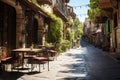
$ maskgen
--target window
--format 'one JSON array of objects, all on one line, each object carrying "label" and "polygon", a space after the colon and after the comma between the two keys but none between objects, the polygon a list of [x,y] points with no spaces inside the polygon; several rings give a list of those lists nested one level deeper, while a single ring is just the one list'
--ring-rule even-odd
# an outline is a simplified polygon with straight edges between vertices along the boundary
[{"label": "window", "polygon": [[116,12],[114,15],[114,28],[118,26],[117,14]]}]

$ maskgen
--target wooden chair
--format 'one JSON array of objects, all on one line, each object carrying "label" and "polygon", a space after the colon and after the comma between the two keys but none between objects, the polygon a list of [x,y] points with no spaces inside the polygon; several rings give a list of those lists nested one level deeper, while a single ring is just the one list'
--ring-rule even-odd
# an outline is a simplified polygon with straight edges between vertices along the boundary
[{"label": "wooden chair", "polygon": [[[28,68],[30,63],[31,67],[31,71],[32,71],[34,66],[33,67],[34,62],[34,58],[36,55],[32,53],[26,53],[24,56],[24,60],[26,68],[27,66]],[[28,69],[28,71],[29,71],[29,70]]]},{"label": "wooden chair", "polygon": [[[13,64],[14,61],[13,60],[11,55],[10,57],[7,51],[6,47],[1,47],[0,51],[1,53],[0,57],[1,55],[1,60],[2,68],[5,72],[6,71],[8,66],[6,65],[10,64]],[[11,66],[12,66],[13,65],[11,65]]]},{"label": "wooden chair", "polygon": [[[42,55],[38,55],[33,57],[34,61],[38,64],[39,64],[39,73],[40,71],[40,65],[43,64],[43,68],[44,70],[44,65],[47,61],[48,67],[48,72],[49,70],[49,57],[48,52],[45,48],[44,50],[43,48]],[[41,54],[41,53],[40,52],[40,54]]]},{"label": "wooden chair", "polygon": [[50,49],[52,50],[48,50],[49,55],[51,58],[51,60],[55,60],[56,59],[57,61],[57,51]]},{"label": "wooden chair", "polygon": [[58,53],[55,46],[54,46],[47,48],[47,50],[49,54],[49,58],[50,60],[54,60],[57,59]]}]

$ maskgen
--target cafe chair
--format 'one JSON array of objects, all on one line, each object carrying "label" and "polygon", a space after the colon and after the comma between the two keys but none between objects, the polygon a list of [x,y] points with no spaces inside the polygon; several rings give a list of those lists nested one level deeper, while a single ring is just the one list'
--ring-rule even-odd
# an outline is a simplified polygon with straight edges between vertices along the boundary
[{"label": "cafe chair", "polygon": [[52,47],[47,47],[47,50],[49,54],[49,59],[51,60],[55,60],[56,59],[57,61],[57,57],[58,53],[55,46],[50,46]]},{"label": "cafe chair", "polygon": [[1,56],[0,54],[1,59],[2,69],[5,71],[7,71],[8,65],[11,64],[11,70],[14,62],[12,56],[9,56],[8,52],[7,51],[6,47],[2,47],[0,48],[0,52]]},{"label": "cafe chair", "polygon": [[[40,66],[41,68],[41,64],[43,64],[43,68],[44,70],[44,65],[47,61],[48,69],[49,72],[49,60],[48,51],[47,50],[43,50],[42,53],[44,55],[38,55],[33,57],[34,60],[36,64],[39,64],[39,73],[41,71]],[[41,54],[41,53],[40,52],[40,54]]]},{"label": "cafe chair", "polygon": [[[31,72],[33,70],[34,66],[34,58],[36,55],[36,54],[31,52],[27,52],[24,54],[24,58],[25,66],[28,67],[29,67],[29,63],[31,66]],[[34,47],[34,48],[38,48],[36,44]]]},{"label": "cafe chair", "polygon": [[[48,49],[49,56],[54,58],[53,59],[53,60],[57,59],[57,51],[50,49],[49,51]],[[52,59],[51,58],[51,60],[52,60]]]},{"label": "cafe chair", "polygon": [[[28,68],[30,64],[31,66],[31,71],[32,71],[34,67],[33,63],[34,65],[34,61],[33,57],[37,56],[36,55],[32,53],[26,53],[24,56],[24,60],[26,68],[27,66]],[[28,69],[28,71],[29,71],[29,70]]]}]

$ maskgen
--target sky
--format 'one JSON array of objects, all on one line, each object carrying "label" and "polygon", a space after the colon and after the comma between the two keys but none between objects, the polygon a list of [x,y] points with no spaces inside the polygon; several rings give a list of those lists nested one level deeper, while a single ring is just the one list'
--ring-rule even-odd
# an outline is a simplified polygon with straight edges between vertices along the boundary
[{"label": "sky", "polygon": [[88,5],[90,0],[69,0],[71,1],[67,4],[71,6],[72,6],[74,11],[81,22],[84,22],[86,17],[88,17],[87,12],[89,8],[87,5]]}]

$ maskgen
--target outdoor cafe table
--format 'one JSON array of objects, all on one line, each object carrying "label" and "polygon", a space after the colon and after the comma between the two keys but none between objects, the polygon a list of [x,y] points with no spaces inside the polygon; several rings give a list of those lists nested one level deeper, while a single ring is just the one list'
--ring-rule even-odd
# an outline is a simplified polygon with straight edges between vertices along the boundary
[{"label": "outdoor cafe table", "polygon": [[22,67],[23,69],[24,61],[24,54],[26,53],[30,54],[28,53],[34,53],[32,54],[38,53],[42,51],[42,49],[36,48],[31,48],[33,49],[29,48],[20,48],[16,49],[11,50],[16,53],[17,55],[17,53],[21,53],[22,55]]}]

